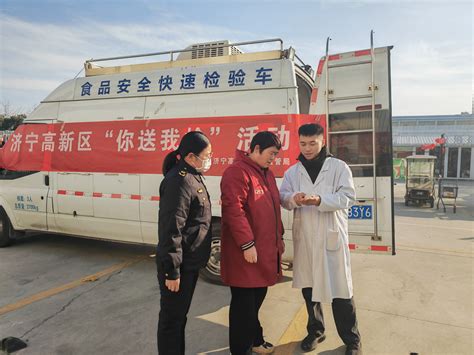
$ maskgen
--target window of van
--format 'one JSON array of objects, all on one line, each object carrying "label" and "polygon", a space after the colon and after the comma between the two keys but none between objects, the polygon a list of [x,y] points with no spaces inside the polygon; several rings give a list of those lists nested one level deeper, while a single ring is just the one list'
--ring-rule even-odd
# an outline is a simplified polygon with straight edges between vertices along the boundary
[{"label": "window of van", "polygon": [[20,178],[37,173],[39,171],[12,171],[5,169],[0,169],[0,180],[12,180]]},{"label": "window of van", "polygon": [[311,95],[312,91],[312,87],[307,83],[308,82],[301,77],[300,77],[298,73],[296,73],[296,78],[298,89],[299,112],[301,114],[309,114]]},{"label": "window of van", "polygon": [[[352,166],[350,165],[372,164],[373,160],[372,151],[372,132],[356,132],[359,130],[366,130],[372,127],[371,111],[363,111],[359,112],[354,112],[329,115],[329,132],[345,132],[343,133],[330,135],[330,152],[336,157],[344,161],[351,167],[354,177],[368,177],[373,176],[373,168],[370,166]],[[392,169],[391,117],[389,110],[376,110],[376,144],[377,176],[391,176]]]}]

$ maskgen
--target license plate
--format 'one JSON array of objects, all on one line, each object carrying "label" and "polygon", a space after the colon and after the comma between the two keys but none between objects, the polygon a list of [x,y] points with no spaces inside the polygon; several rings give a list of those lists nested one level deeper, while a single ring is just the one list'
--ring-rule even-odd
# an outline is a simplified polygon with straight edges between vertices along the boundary
[{"label": "license plate", "polygon": [[348,218],[351,219],[372,219],[373,214],[372,213],[372,206],[370,205],[357,205],[351,207],[348,212]]}]

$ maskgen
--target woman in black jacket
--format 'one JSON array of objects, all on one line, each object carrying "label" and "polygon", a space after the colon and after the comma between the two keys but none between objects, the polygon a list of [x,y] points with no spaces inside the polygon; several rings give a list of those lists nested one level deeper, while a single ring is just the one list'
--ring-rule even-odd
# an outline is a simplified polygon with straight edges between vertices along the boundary
[{"label": "woman in black jacket", "polygon": [[168,154],[163,164],[164,179],[160,186],[160,199],[158,229],[159,238],[156,257],[158,278],[161,296],[157,338],[158,338],[158,353],[164,355],[185,354],[184,334],[188,313],[198,277],[199,269],[205,266],[210,255],[211,233],[211,205],[208,193],[201,174],[209,169],[211,165],[212,147],[207,137],[201,132],[193,131],[184,135],[177,150]]}]

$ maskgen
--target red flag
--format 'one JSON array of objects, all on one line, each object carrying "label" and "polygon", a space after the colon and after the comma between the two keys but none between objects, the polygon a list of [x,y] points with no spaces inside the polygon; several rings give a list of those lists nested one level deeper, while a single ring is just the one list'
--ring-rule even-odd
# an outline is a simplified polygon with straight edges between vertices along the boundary
[{"label": "red flag", "polygon": [[426,151],[427,150],[433,150],[436,146],[436,144],[425,144],[421,146],[421,149]]}]

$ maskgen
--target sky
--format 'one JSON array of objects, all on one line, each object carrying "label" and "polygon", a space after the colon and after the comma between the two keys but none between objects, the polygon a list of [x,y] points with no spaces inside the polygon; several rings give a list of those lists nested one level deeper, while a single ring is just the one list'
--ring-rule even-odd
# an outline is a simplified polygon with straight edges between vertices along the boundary
[{"label": "sky", "polygon": [[30,113],[47,95],[64,81],[74,78],[82,69],[86,59],[182,49],[194,43],[227,39],[232,42],[277,38],[283,38],[285,48],[292,46],[305,62],[315,67],[325,51],[326,38],[331,36],[330,53],[335,53],[369,48],[370,44],[370,29],[375,31],[375,47],[392,45],[392,111],[394,116],[458,114],[462,112],[472,112],[473,32],[473,7],[471,1],[361,0],[350,1],[334,0],[311,1],[307,0],[233,0],[175,0],[171,1],[123,0],[82,1],[78,0],[0,0],[0,113],[7,105],[11,112]]}]

